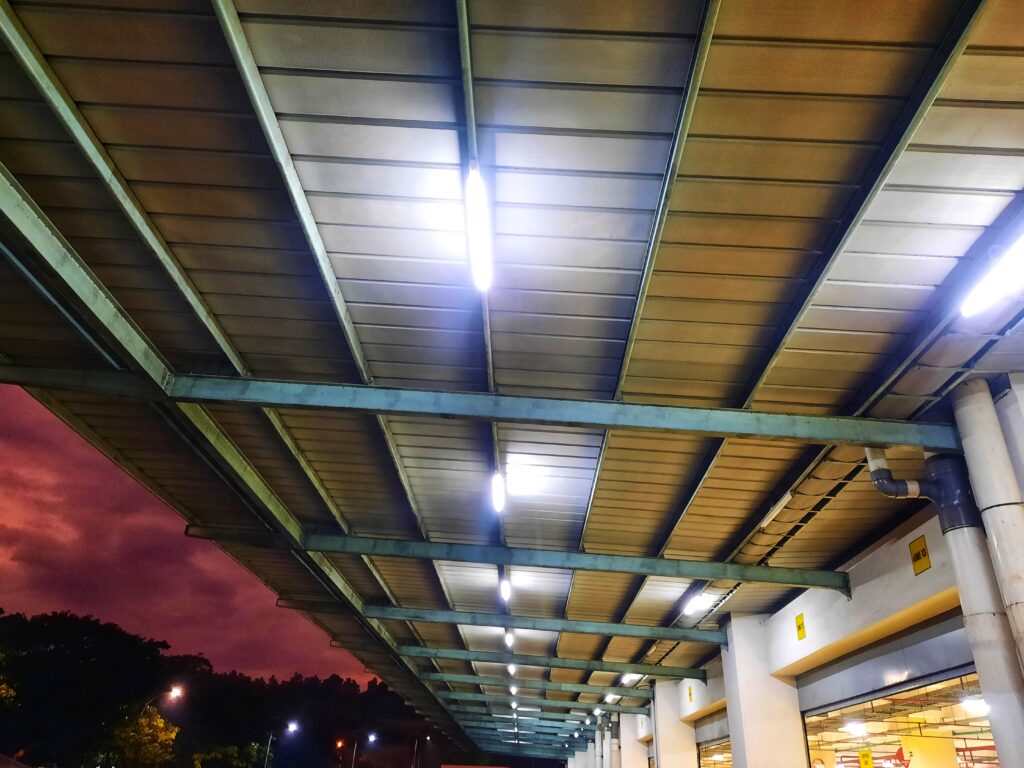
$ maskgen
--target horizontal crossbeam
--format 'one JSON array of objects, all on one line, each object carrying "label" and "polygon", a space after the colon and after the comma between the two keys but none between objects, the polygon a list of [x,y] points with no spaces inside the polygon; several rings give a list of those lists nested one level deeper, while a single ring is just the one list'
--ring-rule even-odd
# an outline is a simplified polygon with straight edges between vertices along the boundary
[{"label": "horizontal crossbeam", "polygon": [[633,714],[648,714],[647,708],[603,703],[597,704],[582,704],[577,701],[566,701],[549,699],[516,697],[511,695],[483,694],[458,691],[438,691],[437,695],[441,700],[476,702],[500,704],[509,704],[516,703],[518,706],[528,708],[524,711],[530,712],[529,707],[545,707],[557,709],[599,708],[602,712],[615,712]]},{"label": "horizontal crossbeam", "polygon": [[[590,714],[593,706],[576,702],[575,705],[580,711],[565,713],[545,711],[541,712],[526,710],[517,713],[518,717],[514,719],[510,717],[512,710],[505,710],[510,722],[517,720],[521,722],[530,722],[536,719],[545,720],[560,720],[571,724],[581,722],[586,724],[586,719],[590,718],[593,722],[593,716]],[[498,717],[497,713],[493,712],[488,706],[471,706],[467,704],[460,705],[456,704],[446,707],[450,713],[461,716],[481,716],[486,717],[491,716]]]},{"label": "horizontal crossbeam", "polygon": [[654,665],[648,664],[591,660],[517,653],[403,645],[398,648],[399,654],[408,657],[502,664],[513,664],[546,668],[557,668],[596,672],[605,672],[646,675],[664,678],[683,678],[703,681],[707,679],[704,669]]},{"label": "horizontal crossbeam", "polygon": [[[314,533],[305,535],[302,544],[307,551],[492,564],[499,565],[610,572],[683,579],[726,580],[738,582],[766,583],[805,588],[833,589],[849,595],[849,576],[843,572],[646,557],[450,543],[412,541]],[[268,530],[189,525],[185,535],[228,543],[237,543],[258,546],[285,546],[285,539]]]},{"label": "horizontal crossbeam", "polygon": [[437,682],[463,683],[472,685],[505,687],[515,685],[520,689],[537,690],[551,690],[575,693],[595,694],[603,696],[609,694],[635,698],[653,699],[653,692],[648,689],[582,684],[564,683],[542,680],[519,679],[433,672],[421,674],[422,679]]},{"label": "horizontal crossbeam", "polygon": [[[363,607],[363,616],[380,620],[412,621],[544,631],[668,640],[676,642],[697,642],[726,645],[725,632],[679,627],[664,627],[605,622],[584,621],[474,612],[395,607],[368,604]],[[347,613],[338,603],[328,601],[281,598],[278,602],[278,606],[315,613]]]},{"label": "horizontal crossbeam", "polygon": [[570,733],[577,732],[581,734],[591,733],[597,729],[596,724],[556,722],[542,720],[513,720],[505,718],[497,718],[485,719],[481,717],[459,717],[458,721],[461,725],[469,727],[493,727],[505,729],[517,726],[522,730],[537,730],[561,733]]},{"label": "horizontal crossbeam", "polygon": [[[173,400],[200,403],[248,404],[253,406],[351,411],[390,415],[413,415],[512,423],[544,424],[590,428],[668,431],[723,437],[751,437],[789,440],[818,444],[901,445],[919,446],[935,451],[961,451],[959,436],[954,425],[874,419],[760,412],[738,409],[715,409],[603,401],[570,400],[467,392],[447,392],[328,383],[175,375],[165,380],[162,395]],[[0,367],[0,382],[32,387],[90,391],[124,396],[153,397],[152,385],[131,373],[86,371],[12,366]]]},{"label": "horizontal crossbeam", "polygon": [[537,746],[530,744],[521,744],[511,743],[499,740],[492,740],[476,739],[475,744],[484,752],[517,756],[536,757],[557,760],[564,760],[572,754],[571,749],[542,746]]}]

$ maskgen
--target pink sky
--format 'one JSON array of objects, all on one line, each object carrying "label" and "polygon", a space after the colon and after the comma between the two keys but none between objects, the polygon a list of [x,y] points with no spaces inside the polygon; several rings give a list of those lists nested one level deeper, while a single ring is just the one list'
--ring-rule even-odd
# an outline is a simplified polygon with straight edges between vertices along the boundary
[{"label": "pink sky", "polygon": [[294,673],[324,676],[335,673],[365,682],[371,677],[347,651],[331,648],[326,635],[296,612],[275,607],[275,595],[211,543],[184,537],[184,521],[21,389],[0,384],[0,605],[6,612],[38,613],[65,609],[117,623],[130,632],[169,642],[173,653],[202,653],[219,672],[235,669],[253,676],[289,677]]}]

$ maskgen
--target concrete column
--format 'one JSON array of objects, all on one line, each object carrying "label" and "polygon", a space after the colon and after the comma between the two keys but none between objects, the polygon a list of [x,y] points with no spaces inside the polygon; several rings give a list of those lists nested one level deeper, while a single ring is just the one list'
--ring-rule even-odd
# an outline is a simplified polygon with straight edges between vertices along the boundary
[{"label": "concrete column", "polygon": [[975,379],[958,386],[954,396],[954,411],[961,438],[972,487],[987,533],[987,543],[1003,603],[1016,646],[1019,659],[1024,659],[1024,505],[1021,492],[987,381],[983,379]]},{"label": "concrete column", "polygon": [[639,722],[641,716],[634,714],[623,714],[619,716],[620,726],[620,746],[621,768],[648,768],[647,746],[639,740],[640,736]]},{"label": "concrete column", "polygon": [[575,757],[571,755],[566,762],[566,768],[576,768],[576,764]]},{"label": "concrete column", "polygon": [[603,734],[602,761],[603,768],[611,768],[611,762],[612,758],[611,753],[611,735],[610,728],[605,728],[602,733]]},{"label": "concrete column", "polygon": [[794,678],[777,678],[770,674],[768,658],[768,639],[763,625],[768,616],[733,614],[727,633],[728,647],[722,650],[723,667],[733,764],[736,768],[808,768],[807,745]]},{"label": "concrete column", "polygon": [[657,768],[695,768],[699,762],[694,726],[681,721],[681,689],[682,681],[659,681],[655,681],[655,698],[652,706],[653,714],[654,738]]},{"label": "concrete column", "polygon": [[965,625],[985,701],[991,707],[988,717],[1000,763],[1009,766],[1024,766],[1024,681],[1009,623],[1005,614],[983,531],[980,527],[960,527],[946,532],[945,537],[956,576]]},{"label": "concrete column", "polygon": [[586,768],[597,768],[597,764],[595,760],[596,753],[595,748],[595,742],[589,742],[587,746],[586,755]]},{"label": "concrete column", "polygon": [[607,750],[610,755],[610,768],[622,768],[621,743],[621,734],[620,715],[614,712],[610,717],[611,722],[609,732],[610,737]]},{"label": "concrete column", "polygon": [[585,750],[580,750],[575,752],[573,759],[574,759],[574,768],[587,768],[586,760],[587,754]]},{"label": "concrete column", "polygon": [[596,721],[599,728],[594,732],[595,758],[594,768],[606,768],[604,758],[604,740],[603,731],[601,725],[601,719],[599,716]]}]

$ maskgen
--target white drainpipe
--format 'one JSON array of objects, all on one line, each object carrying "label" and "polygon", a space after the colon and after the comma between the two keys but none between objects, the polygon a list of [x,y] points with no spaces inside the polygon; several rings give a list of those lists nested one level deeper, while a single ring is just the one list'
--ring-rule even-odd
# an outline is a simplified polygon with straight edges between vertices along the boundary
[{"label": "white drainpipe", "polygon": [[988,547],[1005,608],[1015,640],[1019,659],[1024,659],[1024,506],[1019,485],[987,381],[983,379],[975,379],[960,385],[954,393],[954,411],[970,476],[971,484],[987,533]]},{"label": "white drainpipe", "polygon": [[618,713],[611,714],[610,739],[610,768],[622,768],[620,732],[620,717]]},{"label": "white drainpipe", "polygon": [[882,449],[868,448],[867,453],[874,485],[885,495],[902,498],[925,496],[931,499],[939,509],[939,519],[953,564],[966,630],[985,700],[991,709],[988,716],[1001,766],[1024,766],[1024,680],[1013,636],[1003,604],[978,511],[970,492],[962,459],[951,456],[928,456],[926,460],[926,477],[919,481],[894,480]]}]

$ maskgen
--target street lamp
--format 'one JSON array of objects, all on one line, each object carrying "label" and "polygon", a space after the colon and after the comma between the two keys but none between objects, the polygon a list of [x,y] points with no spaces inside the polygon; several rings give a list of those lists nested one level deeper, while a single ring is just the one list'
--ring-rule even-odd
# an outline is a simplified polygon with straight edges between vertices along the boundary
[{"label": "street lamp", "polygon": [[184,688],[180,685],[175,685],[171,687],[168,693],[169,699],[174,700],[182,698],[184,694]]},{"label": "street lamp", "polygon": [[[351,767],[355,768],[357,755],[360,742],[359,738],[357,737],[354,742]],[[367,740],[369,743],[373,743],[377,741],[377,734],[374,732],[370,732],[367,736]]]},{"label": "street lamp", "polygon": [[[269,754],[272,743],[277,737],[273,729],[271,729],[269,733],[265,751],[264,768],[267,768],[269,761]],[[285,731],[288,734],[295,734],[299,729],[298,721],[291,720],[286,722]]]}]

